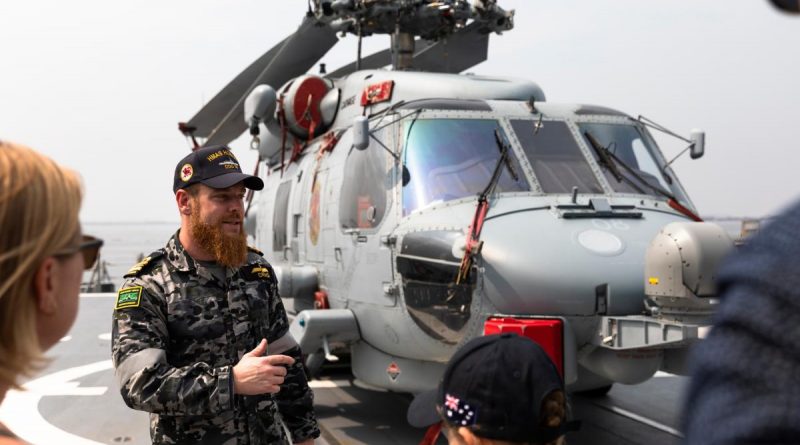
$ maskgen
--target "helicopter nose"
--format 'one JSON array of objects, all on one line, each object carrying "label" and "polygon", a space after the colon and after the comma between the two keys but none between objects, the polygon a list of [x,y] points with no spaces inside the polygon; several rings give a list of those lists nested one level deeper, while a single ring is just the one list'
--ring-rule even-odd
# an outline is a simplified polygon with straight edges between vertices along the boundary
[{"label": "helicopter nose", "polygon": [[500,313],[511,314],[562,315],[589,315],[597,313],[596,304],[599,292],[608,290],[607,313],[614,315],[640,313],[643,308],[644,289],[643,280],[645,250],[656,229],[644,221],[576,220],[558,219],[548,212],[522,212],[487,219],[481,237],[484,243],[481,253],[485,294]]}]

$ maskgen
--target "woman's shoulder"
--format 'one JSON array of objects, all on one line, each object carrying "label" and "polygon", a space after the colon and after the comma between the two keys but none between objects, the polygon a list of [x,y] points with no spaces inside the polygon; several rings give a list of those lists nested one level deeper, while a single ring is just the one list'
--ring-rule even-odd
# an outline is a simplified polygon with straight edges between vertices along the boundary
[{"label": "woman's shoulder", "polygon": [[1,421],[0,423],[0,445],[26,445],[27,443],[18,438],[15,434],[8,429]]}]

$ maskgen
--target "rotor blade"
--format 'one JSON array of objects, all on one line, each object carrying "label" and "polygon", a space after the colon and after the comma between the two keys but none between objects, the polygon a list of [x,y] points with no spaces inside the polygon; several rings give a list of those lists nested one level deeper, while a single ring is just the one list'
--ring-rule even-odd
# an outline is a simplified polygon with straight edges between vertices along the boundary
[{"label": "rotor blade", "polygon": [[242,103],[254,86],[261,84],[268,84],[277,90],[289,80],[306,72],[339,41],[334,31],[328,25],[320,25],[311,17],[306,16],[297,31],[269,50],[232,81],[192,118],[187,125],[196,128],[193,135],[207,138],[204,145],[227,144],[246,130],[247,125],[244,120]]},{"label": "rotor blade", "polygon": [[195,136],[206,138],[210,135],[220,121],[238,101],[243,91],[247,91],[289,38],[288,37],[262,55],[237,76],[208,102],[203,107],[187,124],[190,127],[194,128],[193,132]]},{"label": "rotor blade", "polygon": [[[391,49],[387,49],[372,54],[366,57],[362,58],[358,70],[377,69],[392,63],[391,56]],[[338,78],[343,77],[357,71],[356,62],[351,63],[341,67],[327,75],[327,77],[334,78]],[[418,39],[415,42],[415,52],[419,51],[433,45],[434,42]]]},{"label": "rotor blade", "polygon": [[440,40],[426,48],[414,54],[413,67],[417,70],[432,72],[459,73],[486,60],[488,56],[488,47],[489,35],[478,22],[473,22],[462,30],[453,34],[445,40]]}]

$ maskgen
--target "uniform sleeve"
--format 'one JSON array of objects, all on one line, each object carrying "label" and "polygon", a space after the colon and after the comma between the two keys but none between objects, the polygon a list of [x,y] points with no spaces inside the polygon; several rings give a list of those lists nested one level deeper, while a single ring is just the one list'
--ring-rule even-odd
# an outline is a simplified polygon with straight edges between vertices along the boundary
[{"label": "uniform sleeve", "polygon": [[290,334],[287,316],[278,292],[277,281],[273,280],[270,289],[270,323],[268,331],[268,340],[270,344],[269,355],[278,353],[290,356],[295,359],[295,363],[287,368],[287,375],[280,390],[275,396],[282,418],[292,436],[292,442],[298,442],[319,437],[320,433],[313,407],[313,393],[308,384],[308,380],[303,367],[301,350]]},{"label": "uniform sleeve", "polygon": [[115,375],[125,402],[131,408],[157,414],[174,415],[213,415],[232,409],[233,397],[232,371],[230,366],[215,368],[201,362],[182,367],[172,367],[167,361],[166,349],[169,341],[166,317],[166,304],[159,289],[137,278],[125,283],[119,292],[114,312],[112,330],[112,356],[115,369]]}]

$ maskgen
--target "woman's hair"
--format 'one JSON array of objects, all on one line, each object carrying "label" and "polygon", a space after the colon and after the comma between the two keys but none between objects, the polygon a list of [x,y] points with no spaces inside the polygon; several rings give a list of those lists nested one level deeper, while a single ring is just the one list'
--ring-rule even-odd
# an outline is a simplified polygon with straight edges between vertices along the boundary
[{"label": "woman's hair", "polygon": [[27,147],[8,142],[0,141],[0,387],[17,387],[16,378],[20,375],[28,375],[44,363],[36,328],[36,301],[33,288],[34,275],[44,259],[67,247],[73,242],[79,230],[79,213],[82,197],[82,188],[79,176],[73,171],[62,167],[52,160]]}]

